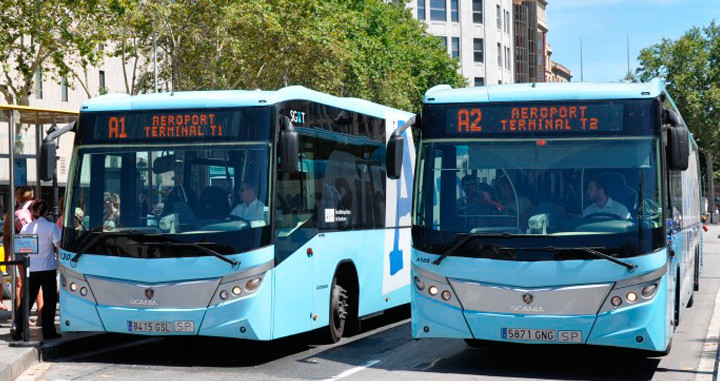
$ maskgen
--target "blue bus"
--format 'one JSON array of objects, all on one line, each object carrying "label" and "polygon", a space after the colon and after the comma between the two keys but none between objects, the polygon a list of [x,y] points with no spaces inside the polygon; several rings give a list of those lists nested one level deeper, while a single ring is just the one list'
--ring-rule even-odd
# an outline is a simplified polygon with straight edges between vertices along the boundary
[{"label": "blue bus", "polygon": [[416,168],[412,230],[412,337],[464,339],[472,346],[489,342],[581,344],[634,348],[656,356],[668,353],[672,335],[699,286],[702,252],[698,148],[661,81],[639,84],[524,84],[457,89],[442,84],[426,91],[419,128],[422,136]]},{"label": "blue bus", "polygon": [[[98,331],[148,335],[197,335],[269,340],[313,330],[330,343],[359,330],[361,319],[409,302],[412,164],[408,164],[408,175],[392,181],[386,177],[386,143],[391,133],[414,115],[359,99],[336,97],[296,86],[273,91],[210,91],[137,95],[106,95],[83,103],[78,122],[57,132],[76,132],[66,195],[62,247],[60,251],[60,319],[62,331]],[[43,178],[53,175],[54,134],[43,143]],[[404,159],[414,163],[413,139],[409,135],[402,148]]]}]

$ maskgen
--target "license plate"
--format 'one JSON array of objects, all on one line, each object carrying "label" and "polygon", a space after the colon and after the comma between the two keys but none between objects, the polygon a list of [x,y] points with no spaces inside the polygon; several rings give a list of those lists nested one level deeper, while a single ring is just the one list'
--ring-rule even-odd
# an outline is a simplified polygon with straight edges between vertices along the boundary
[{"label": "license plate", "polygon": [[137,332],[160,333],[173,333],[173,326],[171,322],[145,321],[128,321],[128,332]]},{"label": "license plate", "polygon": [[560,331],[548,329],[532,329],[510,328],[502,328],[501,331],[502,339],[517,341],[528,341],[554,343],[554,342],[567,343],[582,343],[582,335],[581,331],[574,331],[562,330]]}]

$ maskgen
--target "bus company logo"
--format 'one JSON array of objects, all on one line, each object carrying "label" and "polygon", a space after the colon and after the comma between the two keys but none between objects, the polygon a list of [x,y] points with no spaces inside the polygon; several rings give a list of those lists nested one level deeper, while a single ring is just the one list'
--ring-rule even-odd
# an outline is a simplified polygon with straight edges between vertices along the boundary
[{"label": "bus company logo", "polygon": [[541,306],[528,306],[534,301],[534,297],[531,293],[526,293],[522,295],[523,302],[527,305],[516,305],[510,306],[510,309],[515,312],[544,312],[544,308]]},{"label": "bus company logo", "polygon": [[532,303],[534,299],[533,295],[529,293],[525,293],[527,294],[522,295],[522,298],[526,305],[527,303],[528,305]]},{"label": "bus company logo", "polygon": [[156,306],[158,305],[157,301],[153,300],[154,294],[154,290],[151,288],[149,288],[144,290],[144,294],[146,298],[146,299],[135,298],[131,298],[130,300],[130,304],[133,305]]}]

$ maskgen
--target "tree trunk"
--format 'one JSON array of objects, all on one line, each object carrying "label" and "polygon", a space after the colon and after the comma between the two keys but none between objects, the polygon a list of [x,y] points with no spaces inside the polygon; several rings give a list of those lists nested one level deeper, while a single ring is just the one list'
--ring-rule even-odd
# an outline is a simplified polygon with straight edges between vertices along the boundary
[{"label": "tree trunk", "polygon": [[713,168],[713,154],[708,150],[704,150],[706,163],[707,177],[707,192],[706,196],[708,200],[708,210],[705,212],[711,213],[714,211],[715,207],[714,177],[713,176],[714,171]]}]

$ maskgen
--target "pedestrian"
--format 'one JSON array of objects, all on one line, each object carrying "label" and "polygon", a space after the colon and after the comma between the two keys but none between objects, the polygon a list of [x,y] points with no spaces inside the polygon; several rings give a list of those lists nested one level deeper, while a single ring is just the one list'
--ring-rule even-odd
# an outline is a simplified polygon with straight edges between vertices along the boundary
[{"label": "pedestrian", "polygon": [[[49,205],[43,200],[39,199],[32,204],[32,212],[35,219],[21,229],[21,234],[36,235],[38,243],[38,253],[30,256],[30,262],[28,284],[29,300],[35,300],[41,286],[45,291],[46,304],[42,311],[42,319],[44,323],[42,327],[43,340],[58,338],[60,337],[55,328],[54,322],[57,302],[57,291],[56,274],[58,267],[58,261],[55,248],[59,247],[61,235],[59,228],[49,218]],[[24,299],[20,306],[15,312],[15,318],[11,330],[11,335],[14,340],[21,340],[24,326]]]},{"label": "pedestrian", "polygon": [[[32,214],[30,208],[34,199],[34,195],[33,188],[27,185],[16,187],[15,194],[15,204],[14,215],[12,218],[8,212],[5,217],[5,222],[3,228],[3,245],[6,251],[6,258],[12,258],[13,249],[10,244],[11,229],[15,227],[15,234],[19,233],[22,228],[33,220]],[[16,282],[16,302],[14,308],[18,309],[23,292],[22,278],[18,276]],[[42,293],[40,293],[37,300],[40,310],[43,304]]]}]

